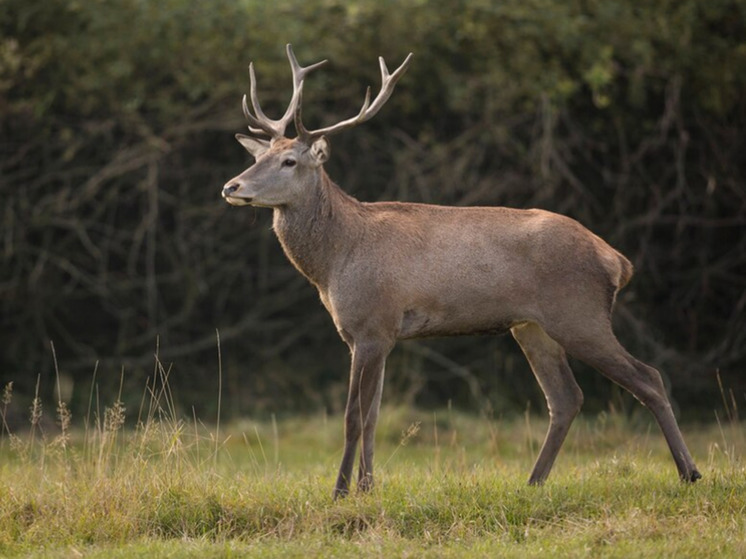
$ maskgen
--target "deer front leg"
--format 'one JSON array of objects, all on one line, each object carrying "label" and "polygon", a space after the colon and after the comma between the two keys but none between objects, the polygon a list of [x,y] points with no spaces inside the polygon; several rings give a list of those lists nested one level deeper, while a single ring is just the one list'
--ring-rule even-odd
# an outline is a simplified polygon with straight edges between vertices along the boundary
[{"label": "deer front leg", "polygon": [[360,459],[358,489],[362,491],[368,491],[373,486],[373,457],[375,429],[380,406],[385,360],[391,348],[391,344],[374,342],[353,343],[352,361],[348,397],[345,414],[345,443],[343,456],[333,494],[334,499],[348,495],[358,440],[363,435],[363,441]]},{"label": "deer front leg", "polygon": [[374,394],[367,413],[360,413],[363,418],[363,425],[362,444],[360,454],[358,481],[358,491],[366,492],[373,488],[373,459],[375,439],[375,433],[380,407],[384,377],[384,364],[382,364]]}]

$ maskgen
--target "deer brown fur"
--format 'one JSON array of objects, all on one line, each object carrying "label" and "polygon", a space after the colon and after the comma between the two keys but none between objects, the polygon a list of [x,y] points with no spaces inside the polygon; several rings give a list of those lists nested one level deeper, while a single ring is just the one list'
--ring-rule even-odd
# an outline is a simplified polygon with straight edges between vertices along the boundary
[{"label": "deer brown fur", "polygon": [[[551,424],[528,483],[539,484],[546,479],[573,420],[584,400],[567,361],[567,353],[585,362],[626,389],[652,411],[668,443],[681,478],[692,482],[701,477],[680,433],[659,372],[631,356],[618,342],[611,328],[611,316],[617,292],[632,278],[632,266],[626,258],[573,219],[542,210],[522,210],[499,207],[455,207],[393,202],[363,203],[343,192],[328,176],[322,166],[329,156],[327,136],[365,121],[379,110],[408,66],[411,56],[390,76],[381,58],[382,90],[371,105],[368,94],[359,116],[313,133],[304,128],[299,116],[304,75],[321,64],[301,68],[287,46],[295,83],[292,101],[281,121],[267,120],[258,105],[253,68],[251,72],[253,115],[243,101],[251,132],[269,135],[270,141],[239,135],[238,139],[256,158],[256,164],[226,183],[222,195],[230,204],[272,207],[274,230],[289,260],[315,286],[338,331],[351,350],[352,360],[345,420],[345,445],[334,496],[348,494],[358,443],[362,441],[358,473],[358,490],[368,490],[373,484],[374,433],[379,412],[386,358],[398,339],[511,332],[525,354],[547,400]],[[287,140],[283,131],[292,118],[300,137]]]}]

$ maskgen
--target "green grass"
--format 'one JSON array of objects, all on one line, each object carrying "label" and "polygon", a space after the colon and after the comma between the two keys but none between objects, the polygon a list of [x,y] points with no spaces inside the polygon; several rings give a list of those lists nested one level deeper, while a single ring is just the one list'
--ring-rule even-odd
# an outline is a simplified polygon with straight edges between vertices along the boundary
[{"label": "green grass", "polygon": [[489,420],[449,410],[432,413],[397,408],[383,409],[377,440],[377,485],[372,493],[332,502],[331,491],[342,448],[341,418],[321,415],[264,422],[245,421],[221,427],[220,434],[196,421],[178,420],[172,408],[154,395],[147,409],[138,411],[138,428],[123,429],[121,408],[115,403],[96,420],[45,428],[40,421],[22,434],[10,435],[5,428],[0,445],[0,556],[7,557],[404,557],[627,557],[746,556],[746,469],[743,464],[746,430],[737,420],[684,430],[704,478],[694,485],[680,483],[661,435],[642,410],[630,420],[615,414],[577,420],[548,481],[542,488],[525,485],[547,423],[534,416],[505,420]]}]

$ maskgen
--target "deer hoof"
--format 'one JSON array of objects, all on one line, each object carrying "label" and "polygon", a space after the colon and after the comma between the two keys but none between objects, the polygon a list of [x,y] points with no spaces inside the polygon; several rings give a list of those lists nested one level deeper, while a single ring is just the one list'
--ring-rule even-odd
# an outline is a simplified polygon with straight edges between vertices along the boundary
[{"label": "deer hoof", "polygon": [[687,480],[686,481],[693,483],[702,478],[702,476],[698,470],[694,469],[690,472],[690,473]]},{"label": "deer hoof", "polygon": [[373,476],[371,474],[367,474],[361,478],[358,482],[357,488],[358,492],[363,493],[367,493],[373,488],[374,484]]}]

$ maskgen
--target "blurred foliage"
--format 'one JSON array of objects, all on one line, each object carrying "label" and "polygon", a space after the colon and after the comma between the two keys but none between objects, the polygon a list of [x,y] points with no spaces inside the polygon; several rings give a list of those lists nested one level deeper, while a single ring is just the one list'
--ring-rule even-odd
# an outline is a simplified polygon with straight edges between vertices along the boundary
[{"label": "blurred foliage", "polygon": [[[491,204],[546,208],[573,216],[630,257],[638,275],[620,298],[617,331],[632,352],[666,371],[679,404],[711,414],[717,392],[716,371],[740,399],[746,386],[741,373],[746,363],[746,177],[742,159],[746,149],[746,2],[731,0],[664,0],[642,3],[602,0],[354,0],[214,0],[206,3],[189,0],[0,0],[0,348],[0,382],[14,381],[16,393],[32,393],[38,375],[49,392],[55,383],[49,340],[54,340],[63,379],[72,387],[73,409],[87,405],[93,372],[102,390],[117,388],[124,368],[125,396],[136,403],[157,354],[183,407],[205,412],[215,407],[218,371],[217,328],[229,412],[341,407],[346,389],[347,352],[313,291],[286,261],[271,231],[269,211],[229,208],[218,196],[223,183],[249,163],[231,136],[245,126],[238,101],[248,86],[248,61],[254,60],[265,111],[277,115],[289,100],[291,81],[283,45],[291,41],[302,64],[329,58],[331,62],[307,82],[304,110],[311,127],[339,120],[357,111],[367,84],[378,84],[377,55],[396,67],[411,50],[417,57],[385,109],[371,122],[335,142],[329,174],[349,192],[364,200],[393,199],[450,204]],[[444,403],[484,408],[486,396],[498,410],[542,400],[524,361],[508,339],[466,338],[405,343],[389,359],[389,397],[420,404]],[[590,406],[624,402],[603,378],[577,367]]]}]

